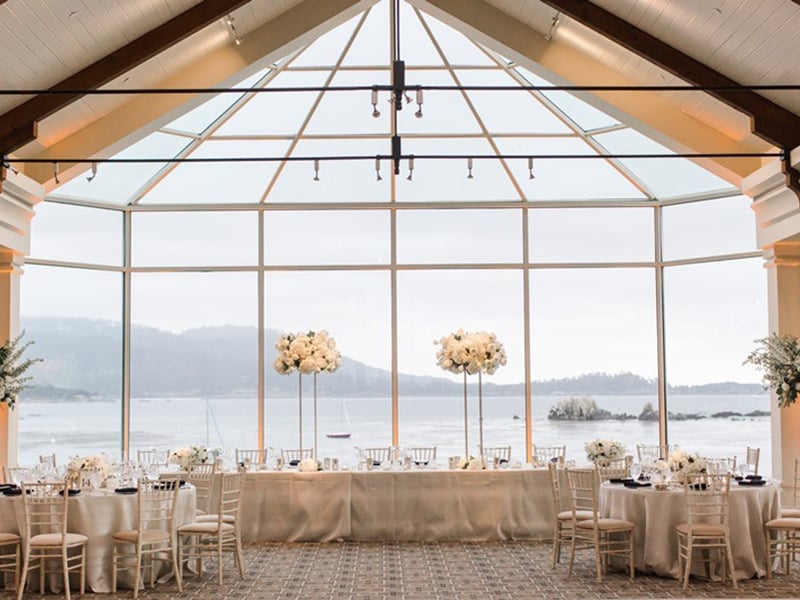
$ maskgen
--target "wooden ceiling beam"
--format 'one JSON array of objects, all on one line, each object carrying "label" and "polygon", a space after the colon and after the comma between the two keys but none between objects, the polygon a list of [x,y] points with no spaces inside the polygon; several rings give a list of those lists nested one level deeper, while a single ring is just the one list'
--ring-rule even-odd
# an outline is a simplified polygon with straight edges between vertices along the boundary
[{"label": "wooden ceiling beam", "polygon": [[[53,86],[49,91],[68,90],[92,90],[97,89],[193,34],[245,4],[251,0],[203,0],[203,1]],[[0,116],[0,154],[7,155],[23,145],[34,140],[36,136],[35,123],[83,97],[80,93],[64,94],[41,94],[30,99]]]},{"label": "wooden ceiling beam", "polygon": [[[702,87],[736,87],[742,85],[702,63],[587,0],[541,0],[542,2],[680,78],[694,85]],[[800,116],[787,110],[768,99],[750,90],[706,90],[707,93],[749,116],[753,133],[772,144],[785,149],[791,149],[800,145]]]}]

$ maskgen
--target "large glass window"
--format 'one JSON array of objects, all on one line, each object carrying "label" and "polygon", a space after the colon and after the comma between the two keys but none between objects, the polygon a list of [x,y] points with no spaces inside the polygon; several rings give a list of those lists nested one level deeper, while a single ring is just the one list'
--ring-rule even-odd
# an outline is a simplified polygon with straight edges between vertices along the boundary
[{"label": "large glass window", "polygon": [[543,269],[531,271],[530,293],[531,313],[531,342],[533,386],[534,443],[541,445],[566,444],[568,457],[581,462],[585,460],[584,445],[596,438],[612,438],[624,443],[629,453],[636,454],[636,444],[658,444],[658,422],[639,417],[651,406],[657,406],[656,376],[657,372],[654,274],[652,269]]},{"label": "large glass window", "polygon": [[[770,473],[770,397],[763,393],[754,369],[741,363],[753,348],[753,340],[763,336],[767,330],[766,279],[761,258],[691,265],[666,268],[664,275],[666,359],[668,384],[669,440],[687,450],[714,457],[735,456],[742,461],[747,445],[761,448],[759,472]],[[751,383],[747,389],[735,383]]]},{"label": "large glass window", "polygon": [[139,273],[132,276],[131,387],[131,445],[132,449],[153,447],[170,448],[192,444],[202,444],[232,454],[236,447],[252,446],[256,443],[258,405],[256,400],[257,380],[257,277],[255,273]]},{"label": "large glass window", "polygon": [[25,355],[44,359],[29,370],[34,387],[26,391],[19,404],[19,464],[37,463],[39,454],[56,452],[59,463],[65,463],[70,456],[104,451],[114,458],[120,457],[121,439],[122,349],[121,298],[122,276],[118,273],[69,268],[27,266],[24,273],[21,297],[21,327],[26,331],[24,340],[34,342]]},{"label": "large glass window", "polygon": [[104,210],[44,201],[37,207],[36,218],[32,223],[31,256],[38,259],[46,259],[63,262],[89,263],[121,266],[122,262],[123,239],[122,212],[115,210]]},{"label": "large glass window", "polygon": [[[268,272],[265,283],[266,443],[276,450],[299,448],[299,407],[300,387],[299,374],[279,375],[272,366],[278,354],[274,345],[281,334],[326,330],[335,340],[342,357],[342,365],[334,373],[322,373],[317,377],[318,457],[337,456],[353,465],[355,457],[354,447],[389,446],[392,440],[390,358],[391,353],[390,300],[390,277],[386,271],[310,271],[306,272]],[[303,448],[314,446],[313,375],[303,375]],[[328,437],[333,433],[351,433],[349,438]]]},{"label": "large glass window", "polygon": [[[400,440],[402,445],[415,446],[437,445],[441,456],[464,455],[464,420],[463,377],[444,371],[437,365],[436,353],[439,346],[433,343],[457,330],[493,332],[504,346],[508,357],[507,365],[500,367],[494,375],[483,375],[484,445],[488,447],[512,445],[512,461],[525,460],[524,431],[519,417],[524,414],[524,367],[522,270],[425,270],[398,273],[398,371],[403,374],[399,381]],[[478,418],[477,375],[468,376],[468,433],[470,454],[477,455],[479,435]]]}]

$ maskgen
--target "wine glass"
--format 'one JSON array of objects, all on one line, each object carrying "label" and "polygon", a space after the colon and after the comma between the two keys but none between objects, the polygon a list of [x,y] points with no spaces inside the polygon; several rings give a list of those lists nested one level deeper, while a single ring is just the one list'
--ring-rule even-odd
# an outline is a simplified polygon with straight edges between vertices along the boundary
[{"label": "wine glass", "polygon": [[642,466],[639,462],[635,462],[631,464],[630,473],[631,477],[634,481],[638,481],[639,478],[642,473]]}]

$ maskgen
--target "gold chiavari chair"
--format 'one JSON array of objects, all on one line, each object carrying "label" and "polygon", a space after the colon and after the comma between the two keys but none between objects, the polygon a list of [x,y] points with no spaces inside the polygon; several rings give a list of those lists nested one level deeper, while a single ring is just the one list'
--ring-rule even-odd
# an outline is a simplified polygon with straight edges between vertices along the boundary
[{"label": "gold chiavari chair", "polygon": [[558,446],[542,446],[532,445],[532,455],[533,465],[536,467],[542,467],[547,466],[551,462],[555,462],[563,466],[565,462],[566,452],[566,445]]}]

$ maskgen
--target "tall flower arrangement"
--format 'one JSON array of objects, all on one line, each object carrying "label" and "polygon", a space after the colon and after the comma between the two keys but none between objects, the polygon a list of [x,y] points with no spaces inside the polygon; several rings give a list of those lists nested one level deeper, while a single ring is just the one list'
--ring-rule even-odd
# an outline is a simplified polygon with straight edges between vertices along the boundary
[{"label": "tall flower arrangement", "polygon": [[707,472],[707,463],[705,459],[701,457],[696,453],[690,454],[682,450],[675,450],[669,455],[667,463],[676,480],[683,483],[687,476],[702,474]]},{"label": "tall flower arrangement", "polygon": [[4,403],[13,408],[20,392],[27,388],[27,382],[33,378],[24,376],[25,372],[35,363],[42,360],[37,358],[21,360],[25,350],[34,342],[20,343],[24,334],[24,330],[20,335],[0,346],[0,404]]},{"label": "tall flower arrangement", "polygon": [[469,455],[467,404],[467,374],[478,374],[479,409],[479,443],[482,462],[483,456],[483,421],[482,398],[482,373],[494,374],[499,367],[505,365],[507,361],[505,350],[502,343],[498,341],[495,334],[486,331],[468,332],[461,329],[434,342],[440,346],[436,354],[437,363],[443,370],[457,374],[464,373],[464,415],[465,457]]},{"label": "tall flower arrangement", "polygon": [[744,363],[750,363],[763,372],[763,382],[765,386],[774,389],[778,400],[779,407],[787,407],[796,402],[800,393],[800,344],[795,336],[790,334],[782,335],[773,333],[768,337],[755,340],[761,346],[750,353]]},{"label": "tall flower arrangement", "polygon": [[189,470],[192,464],[207,463],[211,454],[205,446],[197,445],[191,445],[186,447],[182,447],[174,450],[171,454],[169,460],[171,463],[176,464],[183,470]]},{"label": "tall flower arrangement", "polygon": [[316,459],[317,439],[317,374],[323,372],[335,372],[341,364],[341,354],[336,348],[335,339],[329,335],[326,330],[295,333],[288,333],[280,336],[275,346],[278,351],[278,355],[273,365],[278,374],[287,375],[297,370],[298,374],[299,400],[299,446],[303,450],[302,388],[302,374],[314,374],[314,454]]}]

